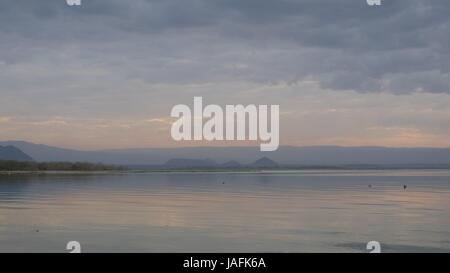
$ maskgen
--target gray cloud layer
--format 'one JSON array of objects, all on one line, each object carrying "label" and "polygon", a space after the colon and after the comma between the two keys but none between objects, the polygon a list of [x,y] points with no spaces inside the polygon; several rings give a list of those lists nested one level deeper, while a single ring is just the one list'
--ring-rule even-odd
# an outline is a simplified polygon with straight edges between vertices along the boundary
[{"label": "gray cloud layer", "polygon": [[281,104],[281,144],[300,145],[323,145],[449,146],[450,88],[450,3],[446,0],[383,0],[382,7],[370,7],[363,0],[84,0],[82,7],[68,7],[63,0],[0,0],[0,139],[24,139],[35,142],[79,148],[107,148],[171,146],[169,112],[175,103],[191,104],[193,96],[202,95],[206,103],[229,104]]},{"label": "gray cloud layer", "polygon": [[[360,92],[375,92],[410,93],[415,91],[441,93],[450,93],[450,5],[447,0],[398,0],[384,1],[381,7],[368,7],[364,0],[207,0],[84,0],[82,7],[68,7],[63,0],[32,1],[28,0],[0,0],[0,79],[2,92],[22,90],[36,85],[51,87],[70,80],[72,70],[92,69],[98,71],[100,79],[115,81],[132,79],[150,83],[202,83],[232,81],[246,81],[260,83],[296,82],[306,80],[318,82],[321,87],[337,90],[354,90]],[[24,63],[40,64],[40,68],[59,77],[54,78],[19,66]]]}]

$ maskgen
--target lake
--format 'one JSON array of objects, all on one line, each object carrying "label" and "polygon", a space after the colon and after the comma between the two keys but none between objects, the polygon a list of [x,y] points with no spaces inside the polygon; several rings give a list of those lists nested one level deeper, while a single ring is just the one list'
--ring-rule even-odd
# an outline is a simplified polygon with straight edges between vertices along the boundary
[{"label": "lake", "polygon": [[70,241],[79,241],[83,252],[368,252],[365,245],[370,241],[380,241],[382,252],[450,252],[450,171],[442,170],[320,171],[296,171],[232,173],[228,172],[219,173],[197,172],[175,173],[33,174],[0,174],[0,252],[68,252],[65,245]]}]

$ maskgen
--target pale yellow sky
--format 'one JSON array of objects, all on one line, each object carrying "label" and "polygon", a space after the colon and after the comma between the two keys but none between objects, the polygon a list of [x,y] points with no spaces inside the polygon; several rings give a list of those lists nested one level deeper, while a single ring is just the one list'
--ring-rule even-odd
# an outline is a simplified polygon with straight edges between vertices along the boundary
[{"label": "pale yellow sky", "polygon": [[[252,93],[247,96],[239,96],[240,89],[247,84],[218,86],[208,85],[209,88],[229,89],[231,95],[227,98],[204,95],[204,104],[221,104],[220,101],[239,104],[254,103],[268,104],[265,94],[279,94],[274,102],[280,104],[280,145],[308,146],[317,145],[367,146],[413,147],[450,147],[450,129],[447,123],[450,119],[450,96],[445,94],[417,93],[405,95],[395,95],[387,93],[364,94],[348,91],[323,90],[309,82],[294,85],[248,86],[244,93]],[[113,118],[97,118],[81,117],[74,114],[29,117],[24,115],[18,116],[0,116],[0,140],[24,140],[43,144],[86,150],[155,147],[208,146],[236,146],[255,145],[259,142],[243,141],[238,142],[206,141],[186,141],[176,142],[171,138],[170,131],[172,123],[175,119],[170,117],[170,111],[173,105],[165,101],[158,109],[159,113],[148,113],[144,103],[131,115],[125,110],[125,117],[120,117],[120,113]],[[193,106],[192,98],[184,96],[175,102]],[[176,93],[178,88],[183,90],[183,86],[167,86],[167,92]],[[153,107],[152,101],[148,99],[148,109]],[[123,107],[134,107],[124,102]],[[286,98],[284,94],[291,94],[291,98]],[[187,88],[187,93],[195,87]],[[293,91],[299,94],[292,95]]]}]

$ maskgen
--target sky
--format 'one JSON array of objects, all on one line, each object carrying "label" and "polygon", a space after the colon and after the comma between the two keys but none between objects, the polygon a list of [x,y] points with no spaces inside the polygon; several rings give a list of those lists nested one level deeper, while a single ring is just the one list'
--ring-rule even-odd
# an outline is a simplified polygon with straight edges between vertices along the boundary
[{"label": "sky", "polygon": [[64,0],[0,0],[0,140],[23,140],[50,145],[87,150],[116,148],[167,147],[202,145],[251,145],[251,143],[193,142],[176,143],[170,136],[171,123],[170,112],[175,104],[193,105],[193,96],[202,96],[205,104],[280,104],[280,144],[285,145],[305,146],[316,145],[421,147],[450,147],[450,4],[448,0],[383,0],[381,6],[371,7],[362,0],[83,0],[80,7],[68,7]]}]

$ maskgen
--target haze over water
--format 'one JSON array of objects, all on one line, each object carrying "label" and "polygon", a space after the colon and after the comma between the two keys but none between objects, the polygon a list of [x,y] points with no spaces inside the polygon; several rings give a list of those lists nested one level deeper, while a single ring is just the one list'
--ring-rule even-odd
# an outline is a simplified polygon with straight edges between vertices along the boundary
[{"label": "haze over water", "polygon": [[68,241],[80,241],[83,252],[369,252],[365,249],[367,242],[374,240],[381,242],[382,252],[450,252],[450,171],[436,170],[381,170],[377,171],[312,171],[245,173],[144,173],[100,174],[0,175],[0,252],[68,252],[65,248]]}]

